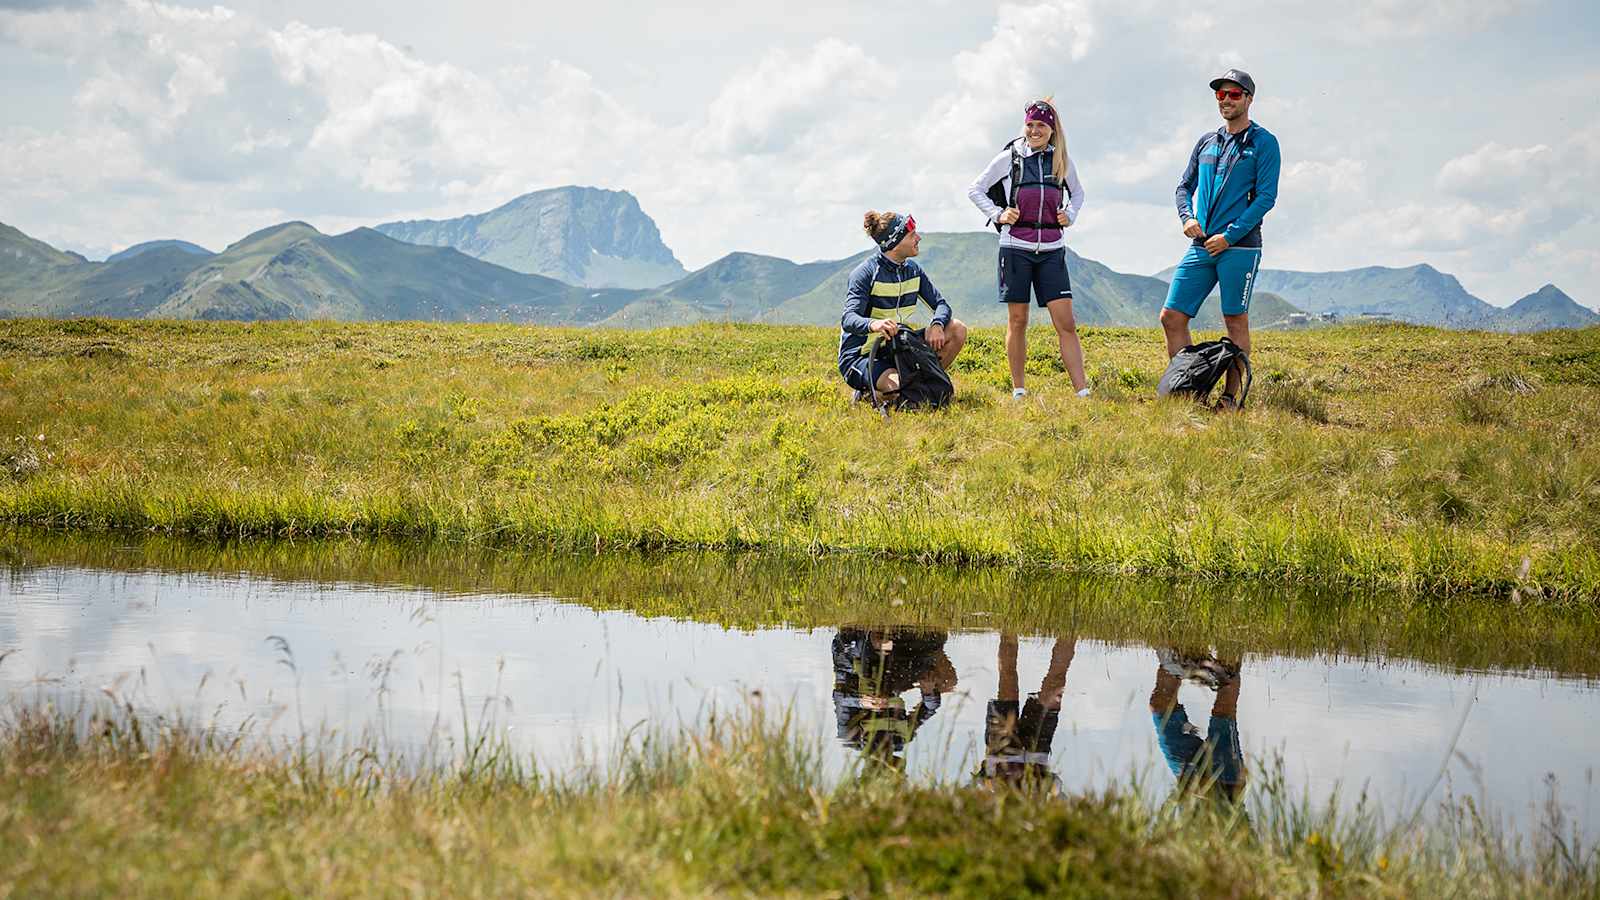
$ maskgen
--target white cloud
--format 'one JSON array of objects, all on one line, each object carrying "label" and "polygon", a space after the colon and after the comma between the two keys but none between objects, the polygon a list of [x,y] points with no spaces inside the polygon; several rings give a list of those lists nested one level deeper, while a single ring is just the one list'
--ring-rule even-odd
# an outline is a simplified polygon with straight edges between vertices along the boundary
[{"label": "white cloud", "polygon": [[953,62],[956,88],[930,106],[937,120],[926,132],[925,152],[979,158],[995,144],[994,136],[1019,128],[1021,109],[1032,98],[1051,91],[1064,63],[1081,60],[1090,52],[1096,36],[1095,15],[1087,0],[1050,0],[1036,4],[1007,3],[1000,5],[992,35],[977,47],[957,53]]},{"label": "white cloud", "polygon": [[826,129],[826,141],[860,146],[881,138],[872,131],[850,132],[849,125],[864,127],[871,123],[859,120],[859,113],[873,113],[883,97],[892,95],[898,83],[894,69],[871,57],[861,47],[830,37],[799,54],[779,48],[769,52],[754,68],[736,75],[710,105],[697,148],[729,154],[768,154],[785,150],[817,136],[818,129]]},{"label": "white cloud", "polygon": [[1435,35],[1445,32],[1481,28],[1496,20],[1525,11],[1537,5],[1538,0],[1358,0],[1338,5],[1338,15],[1351,31],[1363,36],[1383,38]]}]

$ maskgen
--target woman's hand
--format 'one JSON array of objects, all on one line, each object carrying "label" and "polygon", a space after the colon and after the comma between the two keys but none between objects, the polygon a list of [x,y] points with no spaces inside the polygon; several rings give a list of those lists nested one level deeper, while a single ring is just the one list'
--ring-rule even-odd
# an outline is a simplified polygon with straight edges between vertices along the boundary
[{"label": "woman's hand", "polygon": [[1020,211],[1015,208],[1006,208],[995,221],[1001,225],[1011,225],[1018,221],[1020,217]]},{"label": "woman's hand", "polygon": [[1072,222],[1065,210],[1058,210],[1057,216],[1058,224],[1065,228],[1071,226]]}]

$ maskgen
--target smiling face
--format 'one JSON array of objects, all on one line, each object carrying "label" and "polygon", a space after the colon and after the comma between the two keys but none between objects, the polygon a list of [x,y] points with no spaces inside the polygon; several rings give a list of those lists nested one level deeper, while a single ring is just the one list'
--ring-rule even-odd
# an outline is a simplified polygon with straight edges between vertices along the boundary
[{"label": "smiling face", "polygon": [[1025,139],[1029,147],[1035,150],[1042,149],[1050,141],[1053,130],[1047,123],[1040,121],[1029,121],[1025,123],[1024,133]]},{"label": "smiling face", "polygon": [[1225,121],[1231,123],[1248,116],[1248,112],[1254,98],[1243,89],[1241,85],[1231,81],[1224,81],[1219,84],[1217,89],[1219,113]]},{"label": "smiling face", "polygon": [[918,231],[913,230],[902,239],[891,252],[892,256],[897,256],[902,260],[918,255],[921,236]]}]

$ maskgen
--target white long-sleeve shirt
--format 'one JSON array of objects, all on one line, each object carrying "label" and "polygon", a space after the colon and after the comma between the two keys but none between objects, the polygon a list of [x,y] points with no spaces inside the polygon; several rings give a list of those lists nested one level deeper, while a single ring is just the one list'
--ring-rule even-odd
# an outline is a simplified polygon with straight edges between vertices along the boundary
[{"label": "white long-sleeve shirt", "polygon": [[[968,197],[992,224],[1004,210],[989,199],[987,192],[990,186],[1000,180],[1008,196],[1011,189],[1011,145],[995,156],[969,187]],[[1075,164],[1069,155],[1066,176],[1066,189],[1063,206],[1070,225],[1078,220],[1086,195],[1078,176]],[[1039,252],[1065,247],[1065,229],[1056,241],[1025,241],[1011,237],[1011,226],[1002,226],[999,241],[1001,247],[1013,247]],[[1029,147],[1024,139],[1018,138],[1014,143],[1025,167],[1028,159],[1040,153]]]}]

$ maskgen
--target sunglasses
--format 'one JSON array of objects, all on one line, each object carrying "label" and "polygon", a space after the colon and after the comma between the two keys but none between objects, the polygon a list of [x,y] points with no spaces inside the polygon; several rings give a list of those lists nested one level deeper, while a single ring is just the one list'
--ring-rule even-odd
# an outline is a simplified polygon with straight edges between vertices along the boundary
[{"label": "sunglasses", "polygon": [[1215,91],[1216,99],[1220,101],[1226,99],[1239,100],[1247,93],[1241,89],[1219,89]]},{"label": "sunglasses", "polygon": [[905,233],[908,235],[916,231],[916,224],[913,216],[907,215],[905,219],[904,228]]}]

